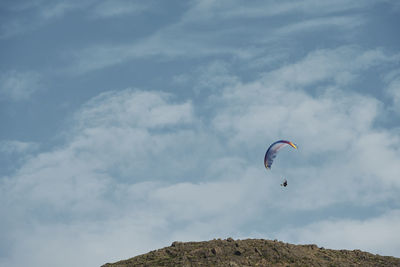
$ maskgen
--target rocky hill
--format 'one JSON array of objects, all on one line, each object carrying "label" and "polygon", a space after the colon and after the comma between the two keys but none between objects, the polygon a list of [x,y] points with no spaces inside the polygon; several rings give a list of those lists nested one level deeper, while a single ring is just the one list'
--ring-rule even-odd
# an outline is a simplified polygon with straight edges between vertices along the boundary
[{"label": "rocky hill", "polygon": [[120,261],[112,264],[108,263],[101,267],[120,267],[143,266],[286,266],[376,266],[400,266],[400,258],[376,255],[358,250],[337,250],[327,249],[313,245],[295,245],[276,241],[258,239],[234,240],[230,238],[223,240],[220,239],[202,242],[174,242],[171,246],[157,250],[125,260]]}]

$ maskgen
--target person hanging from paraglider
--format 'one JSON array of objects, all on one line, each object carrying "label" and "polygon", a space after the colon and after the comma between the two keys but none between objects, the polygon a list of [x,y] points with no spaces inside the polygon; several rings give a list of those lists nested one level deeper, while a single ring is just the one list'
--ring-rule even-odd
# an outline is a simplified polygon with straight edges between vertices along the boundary
[{"label": "person hanging from paraglider", "polygon": [[[297,149],[297,145],[289,141],[285,140],[279,140],[270,145],[270,146],[267,150],[264,159],[264,165],[267,170],[270,170],[274,159],[276,158],[278,151],[282,148],[286,146],[290,146],[296,149]],[[281,185],[281,186],[286,187],[288,184],[286,179],[284,179],[282,184]]]}]

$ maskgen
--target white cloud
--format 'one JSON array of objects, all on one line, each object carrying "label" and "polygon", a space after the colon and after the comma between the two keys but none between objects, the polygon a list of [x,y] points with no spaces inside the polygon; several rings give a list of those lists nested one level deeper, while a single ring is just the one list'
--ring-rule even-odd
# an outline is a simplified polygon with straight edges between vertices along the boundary
[{"label": "white cloud", "polygon": [[[241,158],[219,157],[220,145],[194,115],[191,102],[175,103],[172,96],[164,93],[129,90],[104,93],[91,100],[76,113],[69,137],[64,146],[32,156],[13,176],[2,178],[0,211],[10,214],[2,223],[2,229],[10,229],[3,235],[14,244],[8,257],[1,260],[9,266],[17,266],[29,262],[34,265],[50,265],[56,259],[66,258],[61,264],[68,266],[84,262],[90,266],[110,260],[115,260],[165,245],[176,239],[185,240],[207,238],[220,234],[230,234],[256,212],[259,205],[265,202],[266,190],[271,181],[263,178],[263,168],[244,168],[245,163]],[[236,208],[242,210],[243,220],[236,219]],[[135,239],[135,245],[128,245]],[[114,247],[114,251],[109,250],[110,245]],[[72,235],[78,236],[71,240]],[[62,254],[58,253],[65,247]],[[22,259],[20,253],[25,255]]]},{"label": "white cloud", "polygon": [[193,123],[194,118],[191,103],[187,102],[182,104],[167,104],[166,100],[172,96],[166,94],[150,92],[134,91],[126,90],[118,93],[112,92],[103,93],[89,101],[78,114],[76,118],[82,127],[91,127],[99,125],[105,127],[114,125],[119,127],[130,126],[133,128],[151,128],[177,125],[178,124]]},{"label": "white cloud", "polygon": [[[373,123],[381,111],[381,103],[375,98],[345,91],[357,77],[359,73],[376,64],[384,64],[391,58],[378,52],[370,51],[360,53],[357,49],[345,47],[333,50],[321,51],[311,54],[294,64],[286,66],[266,74],[262,80],[246,84],[239,83],[234,86],[227,86],[215,103],[220,106],[220,110],[214,119],[213,125],[229,144],[229,147],[237,151],[246,151],[261,154],[268,144],[274,140],[286,138],[295,142],[300,146],[299,151],[292,155],[288,152],[289,162],[276,168],[294,182],[303,189],[291,195],[289,209],[313,209],[344,201],[349,201],[363,205],[396,198],[400,185],[396,177],[400,171],[397,163],[400,159],[400,142],[390,130],[375,130]],[[310,86],[318,88],[317,93],[310,94],[306,88]],[[352,79],[342,79],[346,76]],[[384,140],[391,140],[390,144]]]},{"label": "white cloud", "polygon": [[219,92],[221,87],[231,85],[235,85],[238,81],[238,77],[232,76],[229,72],[229,65],[222,61],[214,61],[207,65],[195,69],[192,73],[188,74],[183,74],[173,77],[173,82],[182,86],[192,86],[194,83],[193,90],[196,95],[203,94],[203,95],[213,93]]},{"label": "white cloud", "polygon": [[37,143],[29,142],[24,142],[16,140],[3,140],[1,141],[0,142],[0,152],[7,154],[11,154],[18,153],[16,154],[23,153],[32,152],[32,151],[37,149],[38,148],[38,144]]},{"label": "white cloud", "polygon": [[392,104],[392,108],[391,108],[395,113],[400,114],[400,70],[395,70],[387,74],[384,78],[385,83],[386,82],[387,86],[385,90],[386,95],[391,99]]},{"label": "white cloud", "polygon": [[110,0],[106,0],[101,2],[93,8],[93,12],[96,17],[105,18],[115,17],[118,16],[132,14],[136,14],[144,11],[149,8],[149,4],[142,1],[134,1],[120,0],[114,1]]},{"label": "white cloud", "polygon": [[0,39],[8,39],[39,28],[65,15],[74,10],[86,7],[92,0],[70,1],[62,1],[35,0],[33,1],[15,1],[6,5],[4,9],[6,14],[8,15],[3,22],[0,29]]},{"label": "white cloud", "polygon": [[[0,259],[8,266],[16,266],[29,262],[33,265],[51,266],[55,260],[66,259],[59,264],[64,266],[88,263],[84,266],[94,266],[105,262],[109,256],[98,251],[106,251],[111,243],[119,244],[112,254],[130,256],[133,248],[127,244],[134,240],[144,240],[133,250],[137,253],[159,246],[168,239],[160,239],[155,244],[151,235],[157,227],[162,228],[163,217],[151,217],[160,212],[149,204],[148,194],[157,184],[148,183],[147,180],[161,180],[164,176],[166,183],[197,163],[195,158],[186,159],[186,147],[193,146],[193,152],[208,148],[199,144],[203,143],[202,137],[184,128],[193,123],[192,107],[190,103],[174,103],[167,94],[127,90],[119,92],[111,92],[100,95],[89,102],[76,114],[74,127],[65,146],[33,156],[11,177],[3,177],[1,181],[1,212],[9,215],[2,222],[2,235],[14,242],[9,255]],[[90,258],[78,256],[84,251],[90,254]],[[117,247],[125,243],[126,250]],[[131,229],[122,234],[121,229]],[[116,221],[109,218],[121,217]],[[25,254],[21,259],[20,253]],[[76,234],[76,238],[70,238]]]},{"label": "white cloud", "polygon": [[46,0],[36,0],[32,1],[21,1],[5,4],[3,8],[7,14],[13,14],[3,20],[0,30],[0,39],[8,39],[42,27],[56,20],[72,14],[74,12],[83,10],[87,11],[88,16],[93,16],[99,18],[107,18],[130,14],[135,14],[143,11],[149,8],[149,4],[141,1],[132,2],[134,1],[118,0],[113,1],[107,0],[100,1],[86,0],[71,0],[67,1],[63,0],[52,1]]},{"label": "white cloud", "polygon": [[330,27],[336,27],[342,29],[350,28],[350,29],[364,24],[364,20],[362,17],[354,16],[335,16],[333,17],[315,18],[290,24],[276,29],[275,33],[278,35],[290,35],[296,33],[301,33],[305,31],[315,32],[317,30],[322,30],[326,31]]},{"label": "white cloud", "polygon": [[393,210],[376,217],[363,220],[342,219],[336,220],[329,220],[313,223],[301,228],[286,229],[278,234],[279,237],[284,239],[288,242],[301,243],[312,243],[332,249],[358,249],[383,255],[400,257],[400,210]]},{"label": "white cloud", "polygon": [[294,64],[286,65],[267,74],[265,78],[271,80],[280,86],[289,86],[293,85],[298,86],[304,86],[315,85],[319,82],[328,81],[332,80],[339,85],[346,85],[356,79],[359,73],[379,64],[394,62],[399,59],[397,55],[388,55],[379,49],[363,51],[358,46],[344,46],[334,49],[327,49],[317,50],[310,53],[303,59]]},{"label": "white cloud", "polygon": [[261,18],[270,17],[282,15],[286,15],[296,13],[321,16],[326,15],[353,10],[353,11],[369,7],[378,1],[349,2],[343,0],[334,2],[330,1],[303,0],[301,1],[258,1],[249,3],[245,1],[217,1],[213,0],[205,1],[199,1],[195,1],[193,6],[189,11],[186,17],[187,20],[219,19]]},{"label": "white cloud", "polygon": [[30,1],[15,1],[11,3],[4,4],[3,9],[4,13],[8,15],[2,21],[0,29],[0,39],[8,39],[40,28],[56,20],[70,15],[74,12],[83,10],[87,12],[87,16],[91,16],[97,18],[113,18],[120,16],[131,14],[136,14],[147,10],[150,6],[149,2],[118,0],[113,1],[107,0],[98,1],[88,0],[60,0],[54,1],[50,0],[32,0]]},{"label": "white cloud", "polygon": [[145,253],[155,248],[167,246],[172,243],[165,236],[162,231],[163,227],[161,218],[137,215],[130,217],[114,217],[104,221],[84,221],[72,223],[55,223],[51,224],[43,223],[33,223],[18,232],[13,233],[12,240],[20,240],[12,253],[6,258],[0,258],[0,266],[22,266],[28,264],[31,266],[53,266],[56,261],[58,266],[100,266],[108,262],[112,262],[131,257],[132,253],[139,254]]},{"label": "white cloud", "polygon": [[14,19],[15,20],[11,20],[6,23],[2,24],[0,27],[0,40],[3,39],[7,39],[14,36],[21,34],[28,30],[30,30],[33,28],[32,25],[25,24],[23,21]]},{"label": "white cloud", "polygon": [[[342,15],[337,13],[352,10],[361,10],[376,2],[370,1],[356,4],[343,1],[336,3],[314,1],[290,2],[283,3],[274,1],[263,4],[257,3],[253,5],[246,2],[236,1],[236,3],[215,1],[194,1],[178,22],[174,22],[147,36],[140,40],[136,40],[130,43],[108,44],[96,44],[81,50],[72,52],[72,65],[66,70],[76,74],[80,74],[100,69],[143,57],[156,57],[160,59],[195,58],[206,56],[229,56],[235,59],[249,61],[249,59],[258,60],[265,51],[260,46],[264,47],[266,43],[271,46],[275,45],[281,41],[282,35],[286,35],[319,29],[334,28],[343,31],[351,30],[363,24],[366,19],[362,14]],[[219,23],[220,20],[233,19],[248,19],[261,18],[266,19],[271,16],[285,15],[296,12],[304,12],[308,17],[303,21],[290,21],[282,20],[275,28],[271,28],[267,22],[259,25],[255,24],[255,28],[247,27],[237,23],[233,26],[226,27],[224,23]],[[111,2],[103,2],[97,7],[101,10],[106,10],[101,16],[110,16],[123,12],[132,12],[136,7],[125,6],[125,2],[113,2],[112,6],[109,6]],[[230,40],[246,39],[245,45]],[[260,26],[266,34],[260,34]],[[270,47],[265,50],[270,51]]]},{"label": "white cloud", "polygon": [[[229,68],[218,62],[198,71],[200,79],[196,84],[213,87],[206,104],[211,113],[202,113],[203,109],[190,101],[177,101],[174,95],[158,92],[146,92],[130,89],[103,93],[89,101],[76,112],[64,144],[52,150],[34,155],[12,176],[2,178],[0,186],[0,212],[9,216],[1,222],[3,235],[14,244],[8,256],[1,259],[9,266],[18,266],[28,262],[38,265],[50,265],[56,260],[66,256],[66,261],[57,261],[67,266],[83,263],[89,266],[128,257],[167,245],[174,240],[192,240],[209,239],[258,231],[270,235],[272,230],[265,230],[265,225],[279,219],[283,213],[291,219],[300,212],[315,212],[326,218],[330,214],[323,214],[325,208],[350,203],[354,206],[375,206],[388,201],[397,201],[400,185],[396,176],[400,171],[397,163],[400,159],[400,140],[388,129],[374,129],[374,122],[381,109],[381,103],[371,96],[346,92],[361,72],[392,59],[380,50],[363,51],[355,47],[342,47],[337,49],[317,51],[294,63],[269,72],[253,82],[244,82],[229,74]],[[275,162],[271,172],[265,172],[262,161],[267,145],[279,138],[287,138],[299,144],[299,150],[283,151]],[[382,218],[368,220],[372,226],[382,224],[393,230],[398,228]],[[279,186],[281,174],[289,179],[289,187],[284,189]],[[282,237],[303,243],[302,236],[282,235]],[[355,213],[348,221],[357,226],[361,222]],[[382,254],[390,254],[394,251],[382,245]],[[328,229],[341,228],[340,224],[327,224]],[[310,92],[309,86],[318,87],[316,92]]]},{"label": "white cloud", "polygon": [[77,6],[70,2],[59,2],[48,6],[47,7],[42,9],[41,12],[41,17],[46,20],[52,19],[54,18],[61,17],[66,13],[71,10],[75,9],[76,7]]},{"label": "white cloud", "polygon": [[42,81],[41,75],[35,72],[26,72],[8,71],[0,74],[0,96],[4,98],[9,99],[13,101],[21,101],[29,99],[37,90],[41,89],[41,79]]},{"label": "white cloud", "polygon": [[254,56],[254,51],[249,51],[230,46],[212,45],[204,45],[208,39],[211,43],[213,38],[216,38],[223,33],[212,33],[208,32],[202,33],[188,33],[178,25],[173,25],[157,32],[149,37],[143,39],[130,44],[102,45],[97,45],[89,47],[79,51],[73,51],[72,56],[73,60],[71,66],[66,70],[74,74],[80,74],[108,67],[139,58],[150,57],[156,57],[160,60],[181,58],[185,57],[194,58],[198,58],[203,56],[218,55],[232,55],[238,58],[248,58]]}]

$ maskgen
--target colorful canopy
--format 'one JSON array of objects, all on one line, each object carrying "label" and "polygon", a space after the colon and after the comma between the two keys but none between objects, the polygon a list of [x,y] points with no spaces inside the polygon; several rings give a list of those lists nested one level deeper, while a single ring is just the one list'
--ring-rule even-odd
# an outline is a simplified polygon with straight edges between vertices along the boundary
[{"label": "colorful canopy", "polygon": [[278,151],[282,148],[289,145],[296,149],[297,149],[297,146],[293,143],[289,141],[283,140],[279,140],[270,145],[265,155],[264,162],[264,164],[267,169],[271,169],[271,164],[272,166],[273,161],[277,155]]}]

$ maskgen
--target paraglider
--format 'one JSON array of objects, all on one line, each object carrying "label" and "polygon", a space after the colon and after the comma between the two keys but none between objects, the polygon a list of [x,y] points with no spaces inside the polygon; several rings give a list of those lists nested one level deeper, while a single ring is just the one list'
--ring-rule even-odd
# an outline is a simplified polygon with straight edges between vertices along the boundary
[{"label": "paraglider", "polygon": [[[264,159],[264,165],[268,171],[269,169],[270,171],[273,162],[276,157],[279,150],[286,146],[290,146],[296,149],[297,149],[297,146],[293,143],[289,141],[285,140],[279,140],[270,145],[270,146],[267,150]],[[286,179],[284,179],[283,183],[280,185],[286,187],[287,185],[288,184]]]}]

